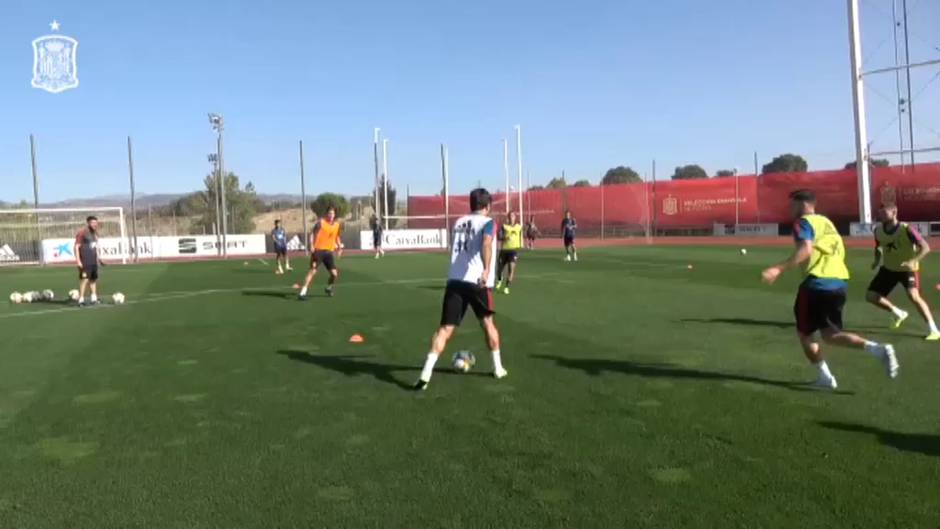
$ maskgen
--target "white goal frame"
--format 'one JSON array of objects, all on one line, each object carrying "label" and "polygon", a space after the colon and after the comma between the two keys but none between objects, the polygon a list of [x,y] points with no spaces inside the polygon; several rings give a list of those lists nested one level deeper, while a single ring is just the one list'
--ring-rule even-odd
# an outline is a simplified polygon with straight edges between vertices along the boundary
[{"label": "white goal frame", "polygon": [[[124,243],[122,246],[121,259],[122,264],[127,264],[129,255],[129,249],[133,246],[136,252],[136,241],[132,241],[127,238],[126,225],[123,207],[113,206],[100,207],[60,208],[32,208],[10,209],[0,209],[0,217],[7,215],[33,215],[63,213],[86,213],[92,215],[106,213],[116,213],[118,217],[120,235],[119,236]],[[18,264],[43,264],[42,247],[43,234],[42,227],[37,218],[37,234],[39,237],[39,257],[38,261],[23,261]]]}]

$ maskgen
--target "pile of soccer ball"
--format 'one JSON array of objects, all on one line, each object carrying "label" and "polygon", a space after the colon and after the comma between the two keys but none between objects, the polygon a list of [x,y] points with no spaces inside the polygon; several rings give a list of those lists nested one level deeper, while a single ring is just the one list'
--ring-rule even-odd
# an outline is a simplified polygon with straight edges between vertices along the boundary
[{"label": "pile of soccer ball", "polygon": [[[55,301],[55,296],[52,290],[47,289],[41,292],[33,291],[23,293],[17,292],[10,293],[9,299],[12,304],[17,304],[45,302],[50,302]],[[126,299],[123,293],[117,292],[111,296],[112,302],[116,305],[124,304]],[[79,300],[79,291],[75,289],[68,292],[68,298],[75,303]]]},{"label": "pile of soccer ball", "polygon": [[50,302],[55,299],[54,292],[48,289],[41,292],[35,291],[30,291],[23,293],[15,292],[11,293],[9,298],[11,303],[15,304],[41,302]]},{"label": "pile of soccer ball", "polygon": [[476,361],[474,355],[468,351],[460,351],[454,354],[452,362],[452,366],[455,371],[459,373],[467,373],[474,366]]}]

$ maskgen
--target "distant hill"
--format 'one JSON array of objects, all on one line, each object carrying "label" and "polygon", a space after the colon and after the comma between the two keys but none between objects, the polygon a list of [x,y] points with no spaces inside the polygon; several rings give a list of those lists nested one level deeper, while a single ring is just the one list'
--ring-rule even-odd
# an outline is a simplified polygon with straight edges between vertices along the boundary
[{"label": "distant hill", "polygon": [[[40,204],[42,207],[57,208],[80,208],[103,207],[130,207],[130,195],[107,195],[90,198],[80,198]],[[174,194],[139,194],[136,198],[136,208],[160,207],[168,205],[190,193],[176,193]],[[301,203],[301,196],[292,194],[258,194],[259,198],[266,204],[283,203]]]}]

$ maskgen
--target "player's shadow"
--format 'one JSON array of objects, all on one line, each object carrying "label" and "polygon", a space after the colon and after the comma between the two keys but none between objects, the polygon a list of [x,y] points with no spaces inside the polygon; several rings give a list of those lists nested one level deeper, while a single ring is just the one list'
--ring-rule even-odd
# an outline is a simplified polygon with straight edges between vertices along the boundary
[{"label": "player's shadow", "polygon": [[[290,300],[297,301],[297,291],[275,290],[242,290],[242,296],[259,297],[269,297],[279,299]],[[309,293],[307,297],[326,297],[326,294]]]},{"label": "player's shadow", "polygon": [[837,422],[821,421],[817,424],[829,429],[874,435],[881,444],[903,451],[919,453],[927,456],[940,457],[940,435],[930,434],[911,434],[889,431],[874,427],[856,424]]},{"label": "player's shadow", "polygon": [[[377,380],[408,390],[413,389],[411,384],[396,377],[394,373],[418,373],[421,367],[413,365],[398,365],[381,363],[369,360],[374,357],[366,355],[320,355],[298,350],[281,350],[276,353],[295,361],[313,365],[349,376],[357,376],[362,375],[371,376]],[[446,369],[435,369],[435,374],[447,374],[453,372]],[[473,372],[466,375],[475,376],[487,376],[481,372]]]},{"label": "player's shadow", "polygon": [[795,327],[795,324],[790,322],[767,320],[762,320],[747,318],[710,318],[706,319],[700,318],[686,318],[678,321],[685,323],[702,323],[709,324],[713,323],[752,326],[765,327],[770,327],[782,329],[790,329]]},{"label": "player's shadow", "polygon": [[[566,358],[554,355],[533,355],[534,358],[553,361],[563,367],[582,371],[591,376],[598,376],[606,372],[627,374],[650,378],[666,378],[750,383],[777,387],[793,391],[819,391],[808,383],[776,380],[748,375],[700,370],[680,367],[673,364],[658,364],[640,363],[623,360]],[[853,392],[839,391],[832,392],[842,395],[853,395]]]},{"label": "player's shadow", "polygon": [[[781,329],[791,329],[795,330],[795,323],[783,321],[763,320],[748,318],[711,318],[707,319],[697,318],[686,318],[678,321],[684,323],[723,324],[776,328]],[[916,333],[901,332],[897,331],[888,332],[883,329],[863,326],[852,327],[857,331],[872,335],[885,336],[917,336]]]}]

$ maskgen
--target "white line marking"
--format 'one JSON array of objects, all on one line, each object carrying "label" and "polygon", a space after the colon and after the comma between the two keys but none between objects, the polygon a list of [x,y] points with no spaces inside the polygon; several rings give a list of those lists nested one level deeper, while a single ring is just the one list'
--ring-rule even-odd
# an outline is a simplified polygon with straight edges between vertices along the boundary
[{"label": "white line marking", "polygon": [[266,260],[259,258],[258,261],[265,266],[269,266],[269,264]]},{"label": "white line marking", "polygon": [[[126,306],[178,299],[182,299],[212,294],[270,290],[291,290],[292,287],[281,285],[262,287],[247,287],[212,289],[193,291],[175,291],[141,295],[142,299],[136,299],[125,302]],[[443,282],[440,277],[433,278],[422,278],[339,283],[341,287],[377,286],[391,284],[408,284],[433,283]],[[0,320],[22,317],[62,313],[67,312],[85,312],[97,310],[93,308],[80,309],[77,305],[52,309],[6,314],[0,314]],[[520,279],[528,280],[540,280],[564,274],[563,272],[558,272],[524,276]],[[117,308],[116,306],[104,304],[97,308]]]}]

